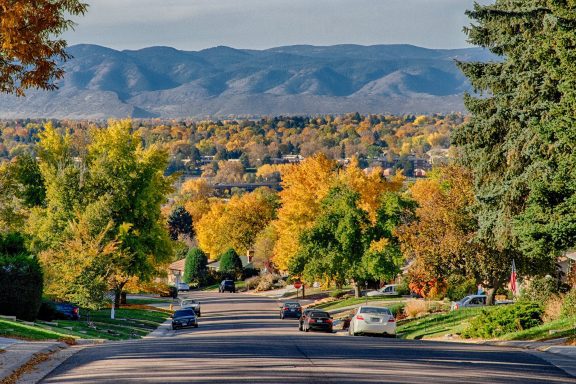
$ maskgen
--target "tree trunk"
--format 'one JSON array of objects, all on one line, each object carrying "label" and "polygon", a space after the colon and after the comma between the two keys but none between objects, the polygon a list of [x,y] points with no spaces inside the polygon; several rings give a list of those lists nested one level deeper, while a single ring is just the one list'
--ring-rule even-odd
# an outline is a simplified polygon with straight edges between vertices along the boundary
[{"label": "tree trunk", "polygon": [[124,291],[121,292],[120,300],[120,304],[122,305],[126,305],[127,303],[127,293]]},{"label": "tree trunk", "polygon": [[121,303],[121,298],[123,287],[125,286],[126,282],[126,281],[117,285],[114,290],[115,295],[114,304],[115,308],[119,308]]},{"label": "tree trunk", "polygon": [[485,303],[488,305],[493,305],[494,303],[494,299],[496,292],[500,286],[502,284],[503,280],[499,278],[495,278],[491,283],[489,288],[486,289],[487,302]]},{"label": "tree trunk", "polygon": [[354,285],[354,291],[356,299],[361,297],[361,293],[360,284],[357,282],[355,282]]}]

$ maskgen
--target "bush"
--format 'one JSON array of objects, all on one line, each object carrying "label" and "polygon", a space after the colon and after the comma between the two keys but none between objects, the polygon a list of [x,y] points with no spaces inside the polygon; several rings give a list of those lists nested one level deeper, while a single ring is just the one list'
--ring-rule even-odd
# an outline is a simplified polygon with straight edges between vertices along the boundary
[{"label": "bush", "polygon": [[31,256],[23,255],[0,255],[0,297],[0,314],[16,316],[17,318],[29,321],[35,320],[42,303],[43,277],[41,269],[37,259]]},{"label": "bush", "polygon": [[558,283],[555,279],[550,276],[544,277],[539,277],[532,279],[522,291],[521,294],[521,300],[531,302],[537,302],[543,304],[545,304],[554,294],[558,293]]},{"label": "bush", "polygon": [[447,280],[447,291],[446,295],[450,300],[455,301],[461,300],[461,299],[470,294],[477,294],[477,288],[476,281],[470,278],[466,278],[460,275],[450,275]]},{"label": "bush", "polygon": [[271,290],[274,286],[275,283],[280,279],[280,275],[270,274],[266,274],[261,277],[261,278],[259,283],[256,289],[256,291],[266,291]]},{"label": "bush", "polygon": [[247,278],[245,281],[245,286],[247,290],[251,290],[256,288],[259,284],[261,279],[260,276],[252,276],[254,277]]},{"label": "bush", "polygon": [[576,288],[574,288],[564,296],[564,300],[561,311],[561,316],[564,317],[572,317],[576,316]]},{"label": "bush", "polygon": [[331,292],[330,292],[329,296],[335,298],[339,299],[346,295],[349,292],[345,290],[335,290]]},{"label": "bush", "polygon": [[58,317],[58,313],[55,307],[54,303],[53,303],[49,301],[42,301],[37,317],[38,319],[46,321],[52,321]]},{"label": "bush", "polygon": [[488,339],[502,336],[506,334],[531,328],[542,324],[543,309],[542,304],[535,302],[521,302],[511,305],[506,305],[482,309],[480,315],[472,319],[468,328],[462,334],[463,337],[468,338],[475,337]]},{"label": "bush", "polygon": [[396,288],[397,293],[401,296],[410,295],[411,291],[410,290],[409,284],[409,280],[407,277],[403,277],[399,283]]},{"label": "bush", "polygon": [[250,277],[258,276],[260,272],[258,269],[248,267],[250,268],[244,268],[242,271],[242,278],[245,279],[252,278]]},{"label": "bush", "polygon": [[411,300],[407,300],[404,307],[404,312],[407,317],[416,317],[423,314],[427,314],[429,311],[429,304],[424,300],[420,300],[415,299]]},{"label": "bush", "polygon": [[547,304],[546,302],[543,318],[544,322],[549,322],[557,320],[562,316],[562,309],[564,301],[562,297],[563,296],[555,295],[548,299]]}]

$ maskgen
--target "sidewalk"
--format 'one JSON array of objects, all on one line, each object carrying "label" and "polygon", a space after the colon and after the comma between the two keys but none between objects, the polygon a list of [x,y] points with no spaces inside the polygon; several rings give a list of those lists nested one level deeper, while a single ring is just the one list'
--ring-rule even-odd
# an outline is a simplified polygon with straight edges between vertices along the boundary
[{"label": "sidewalk", "polygon": [[0,353],[0,382],[2,382],[23,367],[30,361],[35,358],[41,357],[42,355],[49,354],[68,348],[68,345],[64,343],[55,341],[37,342],[28,342],[17,340],[4,338],[0,338],[0,349],[4,351]]}]

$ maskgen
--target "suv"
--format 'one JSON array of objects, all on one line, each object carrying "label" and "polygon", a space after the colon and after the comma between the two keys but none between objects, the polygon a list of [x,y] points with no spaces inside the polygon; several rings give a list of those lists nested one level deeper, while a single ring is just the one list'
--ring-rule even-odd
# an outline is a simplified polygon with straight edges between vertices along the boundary
[{"label": "suv", "polygon": [[466,308],[481,307],[486,305],[486,299],[487,299],[486,295],[468,295],[459,301],[453,302],[451,306],[451,310],[457,310],[461,308]]},{"label": "suv", "polygon": [[236,291],[235,286],[235,282],[232,280],[223,280],[220,285],[219,290],[220,293],[226,292],[227,291],[233,293],[237,292]]}]

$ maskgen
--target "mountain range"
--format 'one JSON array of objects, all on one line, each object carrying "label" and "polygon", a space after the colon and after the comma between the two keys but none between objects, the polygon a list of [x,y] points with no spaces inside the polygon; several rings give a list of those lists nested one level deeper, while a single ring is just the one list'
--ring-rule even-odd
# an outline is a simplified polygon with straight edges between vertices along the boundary
[{"label": "mountain range", "polygon": [[63,64],[66,74],[57,91],[28,91],[26,97],[0,95],[0,118],[52,118],[97,119],[132,117],[137,118],[165,118],[316,114],[356,112],[365,113],[442,113],[464,111],[462,94],[471,90],[469,83],[456,66],[455,61],[487,61],[495,58],[486,50],[475,48],[449,50],[429,49],[408,45],[384,45],[364,46],[354,45],[318,46],[298,45],[259,50],[237,49],[221,46],[198,51],[183,51],[167,47],[151,47],[138,50],[116,50],[95,45],[77,45],[67,48],[73,58]]}]

